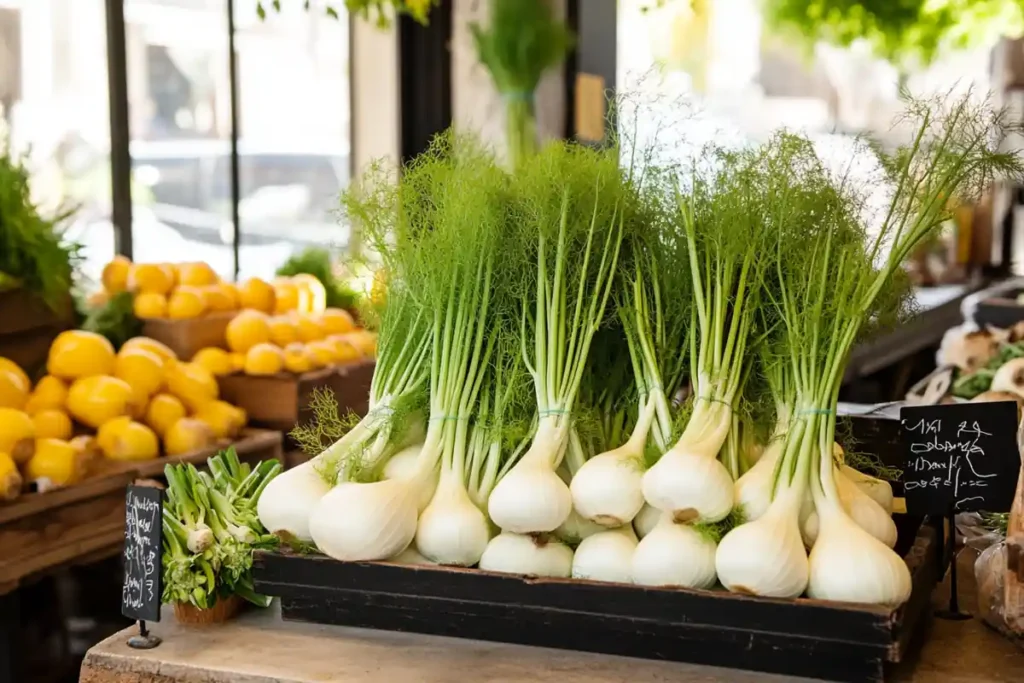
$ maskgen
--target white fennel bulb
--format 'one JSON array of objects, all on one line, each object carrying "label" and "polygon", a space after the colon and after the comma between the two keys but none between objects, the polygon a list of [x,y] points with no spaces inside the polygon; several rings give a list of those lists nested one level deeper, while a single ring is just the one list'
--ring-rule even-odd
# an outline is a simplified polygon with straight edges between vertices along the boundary
[{"label": "white fennel bulb", "polygon": [[819,505],[820,531],[809,558],[809,578],[807,594],[814,599],[898,606],[909,598],[912,587],[912,577],[904,560],[888,547],[863,529],[841,510],[829,503]]},{"label": "white fennel bulb", "polygon": [[716,582],[715,562],[716,546],[713,541],[699,533],[690,526],[673,522],[670,514],[666,512],[656,527],[639,542],[633,554],[631,572],[634,583],[641,585],[698,588],[711,588]]},{"label": "white fennel bulb", "polygon": [[554,531],[568,518],[572,508],[572,498],[568,487],[554,470],[565,448],[568,436],[567,430],[545,420],[539,425],[529,449],[524,455],[495,486],[488,500],[488,512],[491,519],[501,530],[522,534],[548,532]]},{"label": "white fennel bulb", "polygon": [[574,508],[583,517],[605,527],[612,528],[630,523],[644,504],[642,489],[643,466],[642,454],[638,457],[628,443],[620,448],[597,455],[586,462],[573,477],[570,486]]},{"label": "white fennel bulb", "polygon": [[861,472],[844,464],[840,470],[846,477],[884,509],[886,513],[892,515],[894,497],[891,484],[886,481]]},{"label": "white fennel bulb", "polygon": [[805,591],[808,581],[809,567],[799,525],[799,514],[803,492],[790,488],[780,493],[761,516],[733,529],[722,538],[717,548],[715,565],[719,581],[730,591],[767,597],[791,598],[799,596]]},{"label": "white fennel bulb", "polygon": [[318,459],[313,459],[280,474],[270,481],[260,496],[257,505],[257,513],[261,523],[269,532],[276,534],[285,534],[305,542],[311,541],[310,524],[310,515],[323,497],[331,490],[331,486],[327,483],[317,470]]},{"label": "white fennel bulb", "polygon": [[584,518],[573,509],[566,519],[554,532],[557,537],[568,545],[575,547],[588,537],[607,529],[606,527],[591,521]]},{"label": "white fennel bulb", "polygon": [[632,583],[632,563],[633,555],[638,543],[637,537],[630,526],[625,526],[618,529],[605,530],[590,536],[583,540],[576,549],[573,557],[572,578],[623,583]]},{"label": "white fennel bulb", "polygon": [[413,544],[398,554],[388,560],[389,563],[411,565],[436,565],[437,563],[431,561],[420,553]]},{"label": "white fennel bulb", "polygon": [[419,485],[423,478],[381,480],[374,483],[341,483],[325,495],[315,507],[309,519],[309,528],[312,539],[320,551],[336,559],[347,561],[383,560],[393,557],[408,547],[416,534],[418,511]]},{"label": "white fennel bulb", "polygon": [[[890,548],[895,547],[897,540],[897,527],[889,514],[876,502],[851,481],[842,472],[838,471],[834,474],[835,483],[843,509],[856,524]],[[813,512],[804,519],[802,531],[806,545],[811,548],[815,543],[820,530],[820,520],[817,512]]]},{"label": "white fennel bulb", "polygon": [[416,531],[415,540],[417,548],[424,556],[437,563],[446,565],[471,566],[478,563],[490,539],[490,526],[484,514],[473,502],[463,485],[453,476],[443,475],[433,497],[420,516]]},{"label": "white fennel bulb", "polygon": [[734,504],[734,483],[728,471],[715,455],[679,443],[662,456],[660,460],[644,474],[642,481],[642,492],[647,503],[661,510],[672,512],[675,520],[681,522],[717,522],[729,515]]},{"label": "white fennel bulb", "polygon": [[573,559],[573,552],[568,546],[554,538],[544,535],[537,536],[503,532],[490,541],[479,562],[479,568],[488,571],[537,576],[568,578],[571,574]]},{"label": "white fennel bulb", "polygon": [[771,443],[753,467],[737,479],[734,485],[735,504],[743,512],[744,520],[753,521],[765,513],[772,501],[772,492],[774,481],[774,470],[784,444],[784,439],[778,439]]},{"label": "white fennel bulb", "polygon": [[[403,448],[393,455],[385,464],[382,474],[382,479],[397,479],[408,478],[415,475],[419,456],[424,444],[420,443]],[[420,497],[418,503],[418,509],[422,512],[430,502],[435,493],[440,473],[435,469],[429,477],[420,488]]]},{"label": "white fennel bulb", "polygon": [[655,528],[661,519],[662,511],[646,503],[633,520],[633,528],[639,539],[643,538]]}]

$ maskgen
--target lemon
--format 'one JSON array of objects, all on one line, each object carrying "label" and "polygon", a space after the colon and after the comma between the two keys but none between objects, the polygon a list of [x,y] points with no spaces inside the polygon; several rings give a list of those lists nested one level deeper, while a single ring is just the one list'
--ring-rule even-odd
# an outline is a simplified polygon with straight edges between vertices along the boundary
[{"label": "lemon", "polygon": [[63,409],[66,403],[68,391],[67,385],[60,379],[51,375],[47,375],[40,379],[30,395],[25,406],[25,411],[31,414],[48,409]]},{"label": "lemon", "polygon": [[121,417],[110,421],[101,426],[97,435],[97,441],[105,457],[112,460],[127,461],[149,460],[159,456],[159,441],[154,431],[144,424],[132,420],[126,417]]},{"label": "lemon", "polygon": [[136,317],[140,319],[157,319],[167,317],[168,311],[168,303],[167,299],[163,294],[152,292],[141,292],[135,295],[133,306],[133,311]]},{"label": "lemon", "polygon": [[181,400],[171,394],[159,393],[151,398],[144,419],[146,423],[162,438],[169,428],[178,420],[186,416],[187,412],[185,407]]},{"label": "lemon", "polygon": [[[300,290],[298,286],[289,280],[283,279],[274,282],[275,304],[274,310],[277,314],[300,310]],[[302,295],[307,296],[304,289]]]},{"label": "lemon", "polygon": [[231,352],[229,355],[230,357],[232,372],[241,372],[244,370],[246,353]]},{"label": "lemon", "polygon": [[35,428],[36,438],[69,439],[72,435],[73,429],[71,420],[67,413],[59,409],[43,409],[31,416]]},{"label": "lemon", "polygon": [[173,269],[161,264],[132,264],[129,269],[129,274],[127,282],[127,288],[136,292],[149,292],[161,294],[168,294],[174,286],[174,273]]},{"label": "lemon", "polygon": [[326,289],[319,279],[310,274],[301,273],[291,277],[292,283],[300,290],[300,306],[299,311],[307,313],[320,313],[324,311],[326,307]]},{"label": "lemon", "polygon": [[290,344],[300,340],[298,325],[297,321],[290,317],[281,315],[270,318],[269,323],[270,341],[279,347],[284,348]]},{"label": "lemon", "polygon": [[95,428],[112,419],[129,414],[133,398],[133,392],[131,386],[122,380],[112,376],[101,375],[77,379],[69,389],[67,403],[69,413],[78,421],[88,426]]},{"label": "lemon", "polygon": [[225,334],[227,344],[230,350],[241,353],[246,352],[255,345],[268,342],[270,338],[270,327],[266,315],[258,311],[252,310],[245,310],[238,314],[228,323]]},{"label": "lemon", "polygon": [[163,358],[154,352],[140,347],[123,348],[117,355],[115,361],[114,376],[126,382],[135,389],[138,394],[149,396],[157,392],[163,386],[166,362]]},{"label": "lemon", "polygon": [[189,319],[201,317],[206,311],[206,299],[202,290],[188,285],[174,290],[170,296],[167,306],[167,316],[171,319]]},{"label": "lemon", "polygon": [[320,368],[329,367],[335,364],[335,352],[332,343],[325,340],[307,342],[305,349],[307,355],[315,367]]},{"label": "lemon", "polygon": [[237,310],[238,306],[237,293],[229,283],[215,284],[203,287],[201,291],[204,297],[207,310],[213,312],[225,312]]},{"label": "lemon", "polygon": [[207,263],[201,262],[194,262],[190,263],[183,263],[176,265],[178,286],[202,287],[215,284],[220,280],[215,272]]},{"label": "lemon", "polygon": [[146,337],[135,337],[130,339],[121,346],[121,353],[128,349],[140,348],[154,353],[162,358],[166,362],[178,359],[175,352],[162,343],[153,339]]},{"label": "lemon", "polygon": [[314,367],[313,362],[306,350],[304,345],[296,341],[284,348],[284,368],[289,372],[296,374],[300,374],[311,371]]},{"label": "lemon", "polygon": [[19,464],[25,463],[31,456],[34,450],[35,426],[29,415],[23,412],[9,408],[0,408],[0,452],[7,453]]},{"label": "lemon", "polygon": [[316,316],[309,314],[299,314],[297,318],[297,327],[300,340],[304,342],[309,342],[321,340],[325,338],[327,334],[325,327],[321,320]]},{"label": "lemon", "polygon": [[226,402],[218,400],[207,403],[195,413],[194,418],[208,424],[216,438],[232,438],[238,434],[247,421],[247,416],[243,410]]},{"label": "lemon", "polygon": [[81,330],[69,330],[58,335],[50,347],[47,364],[47,369],[50,374],[66,380],[72,380],[89,376],[110,374],[113,370],[115,357],[114,348],[106,338],[98,334]]},{"label": "lemon", "polygon": [[233,371],[232,360],[229,352],[219,348],[213,347],[208,347],[199,350],[192,358],[192,363],[198,364],[206,369],[215,376],[221,376],[229,374]]},{"label": "lemon", "polygon": [[186,417],[178,420],[168,429],[164,437],[164,448],[167,455],[180,455],[200,450],[208,447],[215,442],[215,436],[210,426],[201,420]]},{"label": "lemon", "polygon": [[261,343],[250,348],[246,355],[244,370],[247,375],[273,375],[281,372],[284,367],[284,355],[281,349],[269,343]]},{"label": "lemon", "polygon": [[320,319],[327,335],[347,333],[353,331],[356,327],[352,317],[347,311],[337,308],[328,308],[320,315]]},{"label": "lemon", "polygon": [[26,465],[26,477],[31,481],[35,482],[39,491],[43,492],[75,483],[84,476],[84,465],[77,449],[66,441],[54,438],[43,438],[36,441],[34,454]]},{"label": "lemon", "polygon": [[168,391],[182,401],[191,410],[196,410],[206,403],[218,399],[218,387],[215,377],[206,368],[194,363],[177,363],[167,371],[166,380]]},{"label": "lemon", "polygon": [[0,367],[0,407],[19,409],[26,408],[29,400],[29,389],[27,381],[23,380],[21,374],[15,372],[6,367]]},{"label": "lemon", "polygon": [[240,308],[252,309],[269,314],[275,312],[275,290],[270,284],[258,278],[251,278],[236,286]]},{"label": "lemon", "polygon": [[101,279],[105,292],[112,294],[127,290],[132,263],[128,258],[122,255],[118,255],[103,267]]},{"label": "lemon", "polygon": [[363,355],[351,340],[348,335],[333,335],[326,340],[330,343],[334,354],[335,361],[340,364],[352,363],[362,359]]},{"label": "lemon", "polygon": [[97,440],[94,436],[86,435],[81,435],[70,439],[68,443],[75,448],[80,462],[86,470],[96,460],[102,456],[102,451]]}]

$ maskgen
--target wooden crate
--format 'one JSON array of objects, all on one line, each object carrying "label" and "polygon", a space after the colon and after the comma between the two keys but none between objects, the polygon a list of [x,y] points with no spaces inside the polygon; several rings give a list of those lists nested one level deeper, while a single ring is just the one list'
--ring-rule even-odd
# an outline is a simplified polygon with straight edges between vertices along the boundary
[{"label": "wooden crate", "polygon": [[181,320],[151,319],[144,320],[142,334],[164,344],[174,351],[178,358],[186,361],[191,359],[199,349],[209,347],[226,348],[225,333],[228,325],[238,312],[218,312],[208,314],[198,318]]},{"label": "wooden crate", "polygon": [[283,617],[290,620],[432,634],[713,665],[843,681],[882,681],[888,668],[903,659],[926,610],[940,571],[940,544],[937,528],[902,519],[904,556],[913,574],[913,591],[908,603],[895,610],[879,606],[833,603],[808,599],[785,600],[754,597],[719,591],[654,588],[588,581],[515,576],[469,569],[375,563],[344,563],[319,555],[257,553],[253,566],[257,592],[280,597]]},{"label": "wooden crate", "polygon": [[45,366],[50,345],[57,335],[74,326],[74,313],[70,295],[57,312],[51,309],[38,297],[21,289],[0,291],[0,356],[12,360],[34,377],[42,373]]},{"label": "wooden crate", "polygon": [[219,378],[222,399],[245,410],[250,423],[288,433],[296,425],[307,421],[312,417],[307,405],[315,389],[330,389],[336,397],[341,415],[351,410],[363,416],[367,409],[369,386],[374,366],[373,361],[334,368],[326,368],[299,375],[285,373],[269,376],[253,376],[237,373]]},{"label": "wooden crate", "polygon": [[[101,461],[85,480],[67,488],[41,493],[24,494],[11,503],[0,504],[0,594],[13,590],[26,577],[60,566],[116,553],[123,541],[125,486],[140,478],[162,478],[166,463],[189,462],[199,465],[220,449],[233,444],[227,443],[181,456],[165,457],[143,462],[123,462]],[[284,464],[281,433],[247,428],[233,443],[240,460],[254,464],[262,460],[277,459]]]}]

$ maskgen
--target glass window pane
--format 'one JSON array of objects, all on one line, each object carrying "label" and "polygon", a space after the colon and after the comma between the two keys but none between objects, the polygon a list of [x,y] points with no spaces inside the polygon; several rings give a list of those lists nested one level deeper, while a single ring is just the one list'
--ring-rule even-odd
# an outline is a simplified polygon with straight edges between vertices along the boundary
[{"label": "glass window pane", "polygon": [[234,268],[231,221],[230,178],[227,168],[231,124],[228,55],[227,0],[124,0],[131,136],[134,258],[140,262],[206,261],[223,277],[232,278]]},{"label": "glass window pane", "polygon": [[97,283],[103,266],[114,255],[114,239],[110,216],[109,130],[104,0],[0,0],[0,130],[7,129],[13,151],[26,155],[26,163],[32,173],[32,191],[35,200],[47,211],[78,206],[78,211],[66,227],[66,236],[84,245],[84,275]]},{"label": "glass window pane", "polygon": [[260,257],[242,256],[242,275],[268,277],[293,250],[316,244],[344,248],[348,242],[348,230],[340,224],[336,214],[339,193],[349,182],[350,157],[349,152],[350,113],[347,16],[335,20],[319,11],[304,12],[301,3],[283,3],[282,13],[270,12],[261,23],[251,3],[236,3],[236,16],[239,84],[240,192],[241,241],[249,253],[259,249]]}]

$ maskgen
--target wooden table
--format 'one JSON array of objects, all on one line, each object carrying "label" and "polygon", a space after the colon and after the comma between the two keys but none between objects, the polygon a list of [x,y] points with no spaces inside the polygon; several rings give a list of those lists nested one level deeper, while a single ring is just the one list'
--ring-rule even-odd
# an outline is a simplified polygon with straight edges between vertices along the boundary
[{"label": "wooden table", "polygon": [[[81,683],[448,683],[619,683],[793,683],[811,680],[715,668],[420,635],[282,622],[274,609],[249,613],[228,624],[197,629],[177,626],[169,609],[163,622],[151,625],[151,631],[165,639],[162,645],[151,651],[133,651],[124,643],[134,630],[123,631],[89,650],[81,671]],[[917,683],[1018,683],[1024,679],[1024,651],[975,620],[966,622],[932,621],[923,650],[893,680]],[[971,564],[974,553],[960,553],[961,576],[969,579],[962,592],[963,609],[976,610]],[[937,606],[944,606],[948,588],[940,587],[934,595]]]}]

